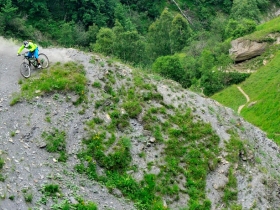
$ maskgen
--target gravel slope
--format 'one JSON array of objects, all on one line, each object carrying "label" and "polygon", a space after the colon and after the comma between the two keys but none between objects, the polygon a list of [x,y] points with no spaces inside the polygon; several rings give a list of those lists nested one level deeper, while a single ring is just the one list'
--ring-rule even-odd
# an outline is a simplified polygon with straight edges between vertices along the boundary
[{"label": "gravel slope", "polygon": [[[87,114],[83,115],[79,115],[76,107],[65,103],[61,103],[51,97],[38,98],[31,103],[21,103],[14,106],[9,105],[13,93],[20,90],[18,83],[19,79],[23,79],[19,71],[19,67],[22,61],[22,57],[17,57],[17,50],[19,46],[5,40],[0,37],[0,49],[5,52],[1,52],[0,66],[0,153],[5,160],[4,173],[6,177],[5,182],[0,182],[0,196],[3,198],[0,203],[0,209],[24,210],[36,206],[42,209],[49,209],[53,201],[49,198],[46,205],[41,205],[43,195],[40,191],[44,185],[55,183],[61,187],[61,195],[63,199],[67,199],[74,203],[76,202],[75,197],[80,196],[86,201],[92,201],[98,204],[98,209],[125,209],[130,210],[135,208],[131,204],[108,193],[106,188],[81,176],[73,171],[73,167],[75,163],[75,157],[82,137],[83,121],[88,118]],[[55,155],[47,152],[41,148],[42,144],[41,135],[43,131],[47,131],[50,125],[45,120],[45,114],[46,110],[51,110],[53,125],[66,131],[69,141],[67,150],[70,155],[69,161],[65,164],[58,163]],[[40,52],[44,52],[52,62],[61,61],[71,61],[73,56],[77,58],[76,50],[54,49],[41,49]],[[33,195],[32,203],[25,202],[23,195],[25,189]],[[83,54],[83,58],[88,61],[90,57]],[[12,132],[17,133],[12,138],[11,134]],[[9,199],[10,196],[14,196],[14,200]]]},{"label": "gravel slope", "polygon": [[[92,110],[88,109],[84,115],[79,115],[77,108],[70,104],[56,100],[51,97],[37,98],[31,103],[22,102],[14,106],[9,105],[13,93],[21,90],[18,81],[22,78],[19,71],[19,67],[22,61],[16,54],[19,45],[15,44],[0,37],[0,123],[0,151],[5,160],[4,173],[6,177],[5,182],[0,182],[0,195],[2,199],[0,203],[0,209],[28,209],[28,207],[36,207],[40,209],[49,209],[54,202],[49,198],[46,205],[42,204],[42,194],[40,190],[45,184],[56,183],[61,187],[61,197],[75,203],[75,196],[80,196],[86,200],[90,200],[98,204],[99,209],[109,209],[130,210],[134,209],[133,204],[109,194],[106,188],[74,172],[73,167],[77,161],[75,155],[78,151],[83,134],[83,124],[92,114]],[[238,181],[238,201],[246,210],[256,205],[256,209],[279,209],[280,204],[279,191],[280,193],[279,181],[280,174],[279,170],[280,158],[280,151],[278,146],[266,137],[265,133],[252,125],[246,122],[230,109],[222,106],[215,101],[205,98],[186,90],[178,90],[175,95],[163,82],[156,82],[159,91],[164,97],[164,101],[173,105],[186,104],[193,109],[195,115],[199,116],[203,121],[210,123],[222,140],[220,146],[224,147],[224,141],[228,141],[230,137],[226,130],[232,129],[236,130],[242,139],[246,141],[254,158],[244,159],[243,164],[244,171],[236,174]],[[66,165],[56,162],[56,156],[47,152],[41,148],[43,144],[41,137],[42,132],[50,129],[50,125],[45,120],[46,109],[50,111],[53,125],[66,131],[68,140],[67,151],[71,155]],[[104,72],[95,65],[89,63],[90,55],[71,49],[39,49],[45,53],[53,63],[57,61],[63,62],[72,60],[82,63],[85,67],[89,81],[93,81],[99,78]],[[208,175],[207,182],[207,194],[212,203],[212,209],[222,209],[223,207],[220,203],[222,195],[221,189],[228,180],[227,173],[230,164],[224,160],[225,153],[221,155],[222,162],[217,169]],[[25,202],[23,192],[24,188],[33,195],[32,203]],[[144,132],[138,122],[134,122],[136,134]],[[128,68],[123,66],[124,71],[129,72]],[[157,152],[150,149],[149,154]],[[8,198],[14,195],[14,201]],[[134,162],[141,161],[134,157]],[[181,204],[187,202],[180,200]],[[62,99],[66,96],[60,95]],[[15,136],[10,135],[15,132]],[[175,205],[172,209],[176,209]]]}]

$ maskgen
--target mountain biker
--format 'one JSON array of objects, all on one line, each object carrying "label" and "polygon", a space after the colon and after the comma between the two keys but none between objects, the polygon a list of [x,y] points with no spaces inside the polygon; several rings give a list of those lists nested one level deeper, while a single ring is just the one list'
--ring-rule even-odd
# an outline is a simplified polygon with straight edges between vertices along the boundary
[{"label": "mountain biker", "polygon": [[39,51],[38,46],[30,41],[24,41],[22,46],[19,49],[17,53],[19,57],[21,52],[25,47],[28,51],[29,49],[28,56],[29,57],[30,57],[34,56],[36,59],[38,63],[38,67],[36,68],[40,68],[38,69],[42,68],[41,63],[40,65],[40,60],[38,58]]}]

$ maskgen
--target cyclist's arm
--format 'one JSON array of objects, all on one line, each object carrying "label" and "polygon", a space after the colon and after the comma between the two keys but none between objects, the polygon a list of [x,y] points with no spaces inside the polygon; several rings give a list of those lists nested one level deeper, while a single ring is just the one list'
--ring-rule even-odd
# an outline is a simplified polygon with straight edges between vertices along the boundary
[{"label": "cyclist's arm", "polygon": [[22,45],[19,49],[17,53],[20,54],[23,49],[24,49],[24,45]]},{"label": "cyclist's arm", "polygon": [[30,42],[31,43],[29,43],[31,48],[28,50],[31,52],[35,51],[37,47],[37,45]]}]

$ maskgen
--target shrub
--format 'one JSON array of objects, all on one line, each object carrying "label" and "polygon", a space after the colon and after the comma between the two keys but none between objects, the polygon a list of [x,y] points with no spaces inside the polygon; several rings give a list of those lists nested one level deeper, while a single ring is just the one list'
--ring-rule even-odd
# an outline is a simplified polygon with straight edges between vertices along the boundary
[{"label": "shrub", "polygon": [[191,82],[189,77],[183,67],[181,63],[180,59],[178,55],[173,55],[175,56],[165,56],[157,58],[155,62],[154,62],[152,66],[152,70],[156,73],[158,73],[163,76],[170,79],[174,80],[181,84],[184,87],[189,87],[191,84]]},{"label": "shrub", "polygon": [[228,38],[237,39],[235,38],[241,37],[245,35],[249,34],[255,31],[256,29],[256,22],[252,20],[246,19],[242,19],[241,21],[237,20],[230,19],[225,29],[225,36]]},{"label": "shrub", "polygon": [[129,116],[129,117],[134,118],[138,116],[142,111],[142,108],[139,102],[137,101],[127,101],[127,102],[123,104],[124,109],[126,110]]}]

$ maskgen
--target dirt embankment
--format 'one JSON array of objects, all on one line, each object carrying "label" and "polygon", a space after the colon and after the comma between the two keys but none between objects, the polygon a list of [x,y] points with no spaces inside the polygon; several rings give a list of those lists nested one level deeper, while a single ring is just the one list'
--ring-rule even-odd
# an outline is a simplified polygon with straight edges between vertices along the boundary
[{"label": "dirt embankment", "polygon": [[[130,210],[134,209],[133,204],[128,202],[123,198],[118,198],[109,193],[105,187],[76,173],[73,168],[77,162],[76,155],[80,147],[84,132],[84,122],[92,116],[91,108],[83,115],[78,114],[79,110],[74,106],[68,103],[55,100],[50,96],[36,99],[31,103],[22,102],[14,106],[9,105],[14,92],[18,92],[20,88],[18,81],[22,78],[19,71],[19,67],[22,61],[22,57],[17,57],[17,51],[19,44],[0,38],[0,150],[1,156],[6,160],[3,172],[6,177],[5,181],[0,183],[0,196],[2,200],[0,204],[0,209],[28,209],[28,207],[35,207],[48,210],[54,201],[48,200],[47,205],[43,204],[42,186],[51,183],[58,183],[61,188],[61,196],[75,204],[77,195],[86,200],[90,200],[98,204],[98,209],[104,209]],[[176,105],[186,104],[193,109],[195,115],[204,121],[211,124],[213,128],[222,140],[220,146],[224,148],[224,142],[229,140],[228,130],[234,129],[239,135],[241,139],[247,142],[253,155],[254,163],[243,157],[242,162],[244,171],[236,174],[238,185],[238,203],[242,205],[244,209],[249,209],[255,205],[259,209],[276,209],[280,206],[279,189],[279,183],[275,180],[280,177],[279,167],[280,159],[278,146],[266,137],[265,133],[248,123],[238,116],[230,109],[224,107],[212,100],[205,98],[186,90],[179,91],[175,94],[163,82],[156,82],[158,91],[163,95],[165,103]],[[105,71],[94,64],[90,64],[91,55],[71,49],[40,49],[41,52],[47,54],[51,62],[62,62],[71,60],[82,63],[85,67],[89,81],[97,80]],[[62,129],[67,132],[67,151],[70,157],[66,164],[57,163],[54,155],[41,148],[43,143],[41,139],[42,132],[50,129],[51,126]],[[212,201],[212,209],[224,209],[220,204],[223,195],[222,190],[228,180],[228,172],[229,164],[223,157],[227,154],[222,154],[222,161],[216,170],[208,174],[206,189],[208,198]],[[32,193],[33,197],[32,203],[25,202],[24,195],[25,191]],[[45,120],[46,109],[50,114],[53,120],[51,125]],[[138,133],[144,131],[141,129],[135,129]],[[157,153],[151,148],[150,153]],[[66,97],[62,95],[58,97]]]}]

